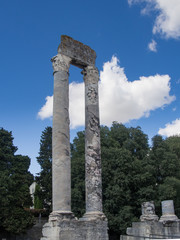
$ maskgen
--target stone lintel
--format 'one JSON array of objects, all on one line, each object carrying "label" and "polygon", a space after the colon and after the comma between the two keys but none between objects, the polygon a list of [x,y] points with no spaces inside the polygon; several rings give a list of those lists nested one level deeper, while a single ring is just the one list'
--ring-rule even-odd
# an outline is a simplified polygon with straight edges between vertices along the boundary
[{"label": "stone lintel", "polygon": [[61,42],[58,48],[58,53],[62,54],[71,58],[71,64],[80,68],[83,68],[89,65],[95,65],[96,56],[96,52],[93,50],[88,46],[68,36],[64,35],[62,35],[61,38]]}]

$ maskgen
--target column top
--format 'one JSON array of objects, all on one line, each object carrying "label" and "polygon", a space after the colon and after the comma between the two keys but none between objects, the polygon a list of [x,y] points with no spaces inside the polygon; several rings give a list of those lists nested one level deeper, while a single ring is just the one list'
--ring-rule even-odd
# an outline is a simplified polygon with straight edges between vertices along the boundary
[{"label": "column top", "polygon": [[59,53],[71,58],[71,64],[76,66],[80,68],[83,68],[90,65],[95,65],[96,56],[96,52],[88,46],[68,36],[64,35],[62,35],[61,38],[61,42],[58,48],[58,53]]}]

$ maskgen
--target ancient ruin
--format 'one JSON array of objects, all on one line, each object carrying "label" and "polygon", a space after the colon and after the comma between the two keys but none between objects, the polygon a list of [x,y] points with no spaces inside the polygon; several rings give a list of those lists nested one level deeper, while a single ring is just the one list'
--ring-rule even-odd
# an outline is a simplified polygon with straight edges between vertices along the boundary
[{"label": "ancient ruin", "polygon": [[120,239],[123,240],[144,240],[145,238],[156,239],[167,239],[180,238],[180,221],[177,217],[174,212],[174,207],[173,200],[165,200],[167,201],[162,201],[162,215],[159,221],[158,222],[158,217],[155,213],[155,209],[154,202],[146,202],[142,203],[142,214],[140,218],[141,222],[134,222],[133,221],[132,226],[133,227],[127,228],[126,233],[128,235],[121,235]]},{"label": "ancient ruin", "polygon": [[[53,161],[52,165],[53,173],[53,210],[49,217],[49,221],[43,226],[43,236],[40,240],[108,240],[107,227],[107,220],[102,209],[102,192],[101,169],[100,129],[99,118],[99,108],[98,89],[99,73],[95,66],[96,52],[89,47],[67,36],[61,36],[61,42],[58,48],[58,54],[52,58],[52,62],[54,71],[54,91],[53,114]],[[68,81],[70,64],[81,68],[85,85],[85,165],[86,205],[86,214],[80,219],[75,218],[71,210],[71,174],[70,151],[69,120],[69,83]]]}]

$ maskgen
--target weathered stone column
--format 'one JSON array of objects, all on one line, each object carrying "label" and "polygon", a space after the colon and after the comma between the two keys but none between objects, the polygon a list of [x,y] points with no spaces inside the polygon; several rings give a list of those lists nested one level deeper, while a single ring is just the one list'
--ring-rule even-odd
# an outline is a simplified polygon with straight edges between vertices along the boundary
[{"label": "weathered stone column", "polygon": [[84,217],[93,217],[103,215],[102,210],[102,191],[101,168],[101,159],[100,136],[99,112],[98,86],[99,76],[97,68],[94,66],[87,66],[83,71],[85,86],[85,161],[86,167],[85,165],[86,173],[85,179],[86,187],[86,212]]},{"label": "weathered stone column", "polygon": [[54,88],[53,111],[53,133],[52,148],[53,158],[52,162],[53,190],[53,213],[71,213],[71,177],[70,154],[70,148],[69,125],[69,83],[68,79],[69,75],[70,58],[63,55],[59,54],[52,58],[53,67],[54,71]]}]

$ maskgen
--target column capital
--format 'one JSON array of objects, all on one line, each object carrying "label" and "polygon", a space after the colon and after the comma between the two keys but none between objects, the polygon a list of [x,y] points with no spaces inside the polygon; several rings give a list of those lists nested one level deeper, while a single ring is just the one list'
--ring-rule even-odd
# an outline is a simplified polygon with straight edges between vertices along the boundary
[{"label": "column capital", "polygon": [[66,56],[61,54],[58,54],[51,59],[51,60],[53,67],[54,72],[53,73],[57,72],[58,71],[64,71],[69,72],[70,62],[71,62],[71,58],[70,58]]},{"label": "column capital", "polygon": [[99,79],[99,74],[98,70],[95,66],[91,65],[93,66],[88,66],[84,68],[82,72],[84,81],[86,83],[91,83],[93,84],[98,83]]}]

